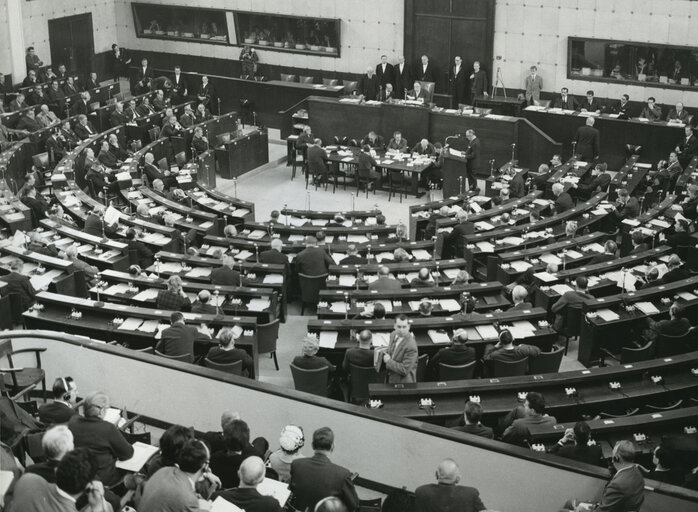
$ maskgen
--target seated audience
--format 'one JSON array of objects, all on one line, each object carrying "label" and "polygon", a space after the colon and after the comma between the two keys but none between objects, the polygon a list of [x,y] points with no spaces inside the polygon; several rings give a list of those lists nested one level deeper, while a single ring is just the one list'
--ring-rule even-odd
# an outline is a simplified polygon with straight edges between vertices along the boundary
[{"label": "seated audience", "polygon": [[187,442],[195,439],[195,434],[192,428],[186,427],[179,425],[172,425],[161,436],[159,442],[160,451],[148,461],[145,468],[145,473],[148,479],[161,468],[174,466],[177,462],[182,449]]},{"label": "seated audience", "polygon": [[219,364],[230,364],[238,361],[242,361],[242,369],[243,375],[248,376],[253,375],[254,371],[254,365],[252,357],[243,349],[236,347],[234,343],[235,339],[234,330],[228,327],[224,327],[219,332],[217,337],[218,345],[210,348],[206,356],[206,359]]},{"label": "seated audience", "polygon": [[427,512],[437,512],[455,510],[466,512],[478,512],[486,509],[476,488],[459,485],[461,478],[460,469],[454,460],[447,458],[440,463],[436,471],[437,484],[428,484],[418,487],[415,492],[417,510]]},{"label": "seated audience", "polygon": [[54,381],[52,389],[53,401],[42,405],[38,411],[39,418],[41,422],[47,425],[67,423],[78,412],[74,407],[77,395],[77,386],[73,378],[69,376],[58,378]]},{"label": "seated audience", "polygon": [[565,324],[567,308],[581,306],[585,300],[589,300],[594,298],[588,292],[588,279],[584,276],[578,276],[575,280],[574,290],[565,292],[551,307],[551,311],[556,314],[555,320],[553,326],[556,331],[561,332]]},{"label": "seated audience", "polygon": [[227,422],[223,429],[224,448],[211,454],[210,462],[211,466],[211,472],[221,479],[222,488],[226,489],[235,487],[240,483],[238,470],[242,462],[249,457],[264,455],[258,453],[250,443],[250,431],[247,423],[238,419]]},{"label": "seated audience", "polygon": [[596,255],[589,261],[589,264],[592,265],[609,261],[616,259],[617,244],[612,240],[607,240],[604,244],[604,252]]},{"label": "seated audience", "polygon": [[669,309],[669,319],[656,321],[650,317],[646,318],[649,325],[648,338],[651,340],[656,340],[658,336],[662,335],[673,336],[680,336],[684,335],[691,329],[691,325],[689,321],[686,317],[686,312],[684,307],[677,302],[674,302]]},{"label": "seated audience", "polygon": [[556,214],[560,214],[573,208],[574,204],[572,198],[568,192],[565,192],[565,188],[563,184],[558,182],[552,185],[552,193],[556,198],[554,204]]},{"label": "seated audience", "polygon": [[499,341],[494,345],[489,345],[485,348],[484,361],[492,361],[496,360],[500,361],[509,362],[519,361],[525,357],[534,357],[540,354],[541,351],[539,347],[521,343],[514,346],[514,338],[509,330],[505,329],[499,333]]},{"label": "seated audience", "polygon": [[136,264],[140,266],[142,269],[146,269],[153,265],[154,261],[153,253],[143,241],[137,239],[137,233],[135,229],[129,228],[126,233],[126,241],[129,253],[134,255]]},{"label": "seated audience", "polygon": [[210,304],[211,294],[208,290],[202,290],[197,294],[197,298],[192,305],[191,310],[192,313],[201,314],[217,314],[218,310],[215,304]]},{"label": "seated audience", "polygon": [[645,235],[639,230],[631,232],[631,240],[632,248],[630,252],[628,253],[629,255],[641,253],[649,250],[649,245],[645,241]]},{"label": "seated audience", "polygon": [[530,439],[530,433],[528,427],[534,425],[554,425],[558,422],[555,417],[545,414],[545,401],[542,394],[535,392],[528,392],[523,406],[517,405],[502,421],[502,425],[505,429],[502,435],[502,440],[509,443],[516,444],[524,444]]},{"label": "seated audience", "polygon": [[192,326],[187,326],[184,321],[184,316],[179,312],[173,312],[170,317],[171,326],[162,331],[160,340],[156,345],[155,349],[163,354],[167,356],[174,357],[189,355],[189,362],[193,362],[195,353],[199,352],[196,348],[196,344],[200,345],[204,348],[210,344],[210,334],[208,329],[203,325],[198,329]]},{"label": "seated audience", "polygon": [[424,267],[418,271],[418,275],[410,282],[410,287],[415,288],[425,288],[434,286],[431,274],[428,268]]},{"label": "seated audience", "polygon": [[599,466],[605,466],[605,462],[601,447],[596,444],[589,444],[591,431],[589,425],[584,421],[580,421],[575,424],[573,429],[568,428],[561,439],[553,446],[549,450],[549,452],[566,458],[575,460],[587,464]]},{"label": "seated audience", "polygon": [[465,329],[459,328],[454,331],[452,339],[452,344],[448,347],[440,349],[431,359],[429,364],[438,381],[439,369],[439,363],[455,366],[461,366],[476,360],[476,353],[475,349],[466,345],[468,341],[468,334]]},{"label": "seated audience", "polygon": [[648,475],[649,479],[681,487],[684,483],[684,473],[679,466],[676,454],[674,450],[661,445],[655,448],[653,452],[653,459],[652,461],[655,466],[653,470]]},{"label": "seated audience", "polygon": [[181,277],[175,275],[168,277],[167,288],[159,291],[156,298],[156,308],[173,311],[191,311],[191,302],[183,288]]},{"label": "seated audience", "polygon": [[240,272],[234,269],[235,263],[235,259],[229,255],[225,255],[222,259],[222,266],[212,270],[210,276],[211,284],[217,285],[234,286],[241,286],[242,280]]},{"label": "seated audience", "polygon": [[349,244],[347,247],[347,256],[338,263],[341,265],[360,265],[365,264],[368,262],[366,258],[360,256],[357,248],[355,244]]},{"label": "seated audience", "polygon": [[528,297],[528,291],[525,287],[520,285],[516,285],[512,291],[512,297],[514,304],[509,310],[523,310],[530,309],[533,307],[531,303],[524,300]]},{"label": "seated audience", "polygon": [[274,452],[269,457],[269,466],[276,471],[281,482],[288,482],[290,478],[291,465],[294,460],[305,457],[300,453],[300,449],[304,446],[304,433],[302,428],[294,425],[287,425],[281,432],[279,440],[279,444],[280,448]]},{"label": "seated audience", "polygon": [[212,500],[220,497],[235,505],[246,512],[281,512],[281,507],[278,500],[272,496],[263,495],[257,490],[257,486],[265,479],[265,468],[264,461],[260,458],[256,456],[251,456],[242,461],[239,467],[238,474],[239,483],[237,487],[217,492],[212,495]]},{"label": "seated audience", "polygon": [[37,292],[34,288],[28,276],[23,273],[24,262],[19,259],[14,259],[9,263],[10,273],[5,275],[0,276],[0,281],[7,283],[3,291],[3,295],[16,294],[19,298],[22,311],[25,311],[34,304]]},{"label": "seated audience", "polygon": [[69,428],[65,425],[56,425],[48,429],[41,438],[41,445],[45,461],[33,464],[27,467],[25,473],[32,473],[40,476],[49,483],[56,483],[56,470],[59,463],[67,453],[74,449],[74,442],[73,435]]},{"label": "seated audience", "polygon": [[379,278],[368,284],[368,289],[382,292],[383,291],[398,291],[402,289],[401,283],[394,278],[387,266],[380,266],[378,270],[378,277]]},{"label": "seated audience", "polygon": [[671,254],[666,264],[669,270],[669,271],[662,276],[661,281],[662,284],[666,284],[688,278],[691,274],[683,265],[683,263],[677,254]]},{"label": "seated audience", "polygon": [[319,350],[319,344],[318,339],[314,336],[308,335],[303,339],[302,350],[302,355],[296,357],[292,360],[292,364],[302,369],[310,370],[328,367],[330,374],[334,373],[336,367],[330,363],[327,359],[316,355]]},{"label": "seated audience", "polygon": [[464,412],[463,416],[465,425],[453,427],[453,430],[455,430],[490,439],[494,438],[493,430],[489,427],[485,426],[481,424],[482,410],[480,403],[469,401],[467,401],[464,407]]}]

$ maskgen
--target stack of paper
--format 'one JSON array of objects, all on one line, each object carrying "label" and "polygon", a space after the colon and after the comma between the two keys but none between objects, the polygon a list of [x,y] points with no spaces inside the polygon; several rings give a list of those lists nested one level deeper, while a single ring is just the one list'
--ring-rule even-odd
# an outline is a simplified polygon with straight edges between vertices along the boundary
[{"label": "stack of paper", "polygon": [[123,283],[125,284],[119,284],[113,285],[107,288],[104,292],[107,295],[123,294],[127,293],[127,292],[131,285]]},{"label": "stack of paper", "polygon": [[118,330],[136,331],[144,321],[139,318],[128,317],[120,326],[119,324]]},{"label": "stack of paper", "polygon": [[380,263],[383,259],[391,259],[393,258],[393,254],[389,252],[382,252],[377,254],[376,253],[375,259],[376,257],[376,261]]},{"label": "stack of paper", "polygon": [[603,253],[605,248],[598,243],[593,243],[582,247],[581,249],[586,252],[590,252]]},{"label": "stack of paper", "polygon": [[192,278],[201,278],[210,276],[211,272],[211,267],[195,267],[187,273],[186,272],[186,276]]},{"label": "stack of paper", "polygon": [[323,348],[327,348],[334,349],[337,342],[338,336],[338,331],[321,331],[319,337],[319,346]]},{"label": "stack of paper", "polygon": [[524,239],[523,238],[515,237],[506,237],[502,239],[503,244],[504,243],[510,245],[518,246],[523,244],[524,243]]},{"label": "stack of paper", "polygon": [[135,295],[132,299],[135,301],[145,301],[152,300],[156,298],[158,294],[158,290],[153,288],[148,289],[144,290]]},{"label": "stack of paper", "polygon": [[37,290],[45,288],[49,286],[52,281],[52,277],[46,274],[36,275],[30,277],[30,281],[34,289]]},{"label": "stack of paper", "polygon": [[135,473],[141,470],[145,464],[159,449],[155,446],[154,446],[140,442],[133,443],[134,454],[131,458],[123,461],[117,461],[115,465],[117,468]]},{"label": "stack of paper", "polygon": [[451,341],[448,336],[446,332],[439,331],[432,329],[428,330],[428,334],[432,342],[436,344],[447,344]]},{"label": "stack of paper", "polygon": [[247,309],[250,311],[263,311],[267,310],[270,306],[270,300],[267,298],[253,298],[247,305]]},{"label": "stack of paper", "polygon": [[417,249],[412,251],[412,253],[413,257],[417,260],[427,260],[431,259],[431,255],[428,251],[421,249]]},{"label": "stack of paper", "polygon": [[303,242],[305,239],[304,235],[296,234],[292,234],[288,236],[288,241],[291,242]]},{"label": "stack of paper", "polygon": [[372,347],[388,347],[389,343],[389,338],[390,334],[386,332],[372,332]]},{"label": "stack of paper", "polygon": [[499,338],[498,337],[499,334],[497,330],[494,326],[489,324],[481,325],[474,326],[480,336],[483,340]]},{"label": "stack of paper", "polygon": [[149,333],[154,333],[158,328],[159,324],[159,320],[152,319],[154,320],[146,320],[136,329],[140,332]]},{"label": "stack of paper", "polygon": [[351,234],[347,236],[347,243],[364,243],[370,240],[364,235],[351,235]]},{"label": "stack of paper", "polygon": [[620,318],[618,314],[609,309],[605,308],[603,309],[596,310],[596,312],[597,316],[606,321],[612,321],[617,320]]},{"label": "stack of paper", "polygon": [[442,272],[450,279],[455,279],[459,273],[461,269],[453,268],[451,269],[444,269]]},{"label": "stack of paper", "polygon": [[454,299],[440,299],[439,303],[442,309],[447,311],[454,312],[458,311],[460,310],[460,306],[458,302]]},{"label": "stack of paper", "polygon": [[542,254],[539,258],[541,261],[547,264],[551,264],[560,265],[562,264],[562,260],[557,256],[553,254],[547,253],[549,254]]},{"label": "stack of paper", "polygon": [[510,262],[511,267],[516,271],[519,272],[524,272],[533,265],[531,265],[531,264],[522,260],[518,260],[520,261],[514,261]]},{"label": "stack of paper", "polygon": [[534,335],[535,328],[530,322],[526,321],[516,321],[508,328],[515,339],[520,339],[530,337]]},{"label": "stack of paper", "polygon": [[540,280],[545,283],[557,281],[557,277],[554,275],[547,272],[539,272],[534,274],[534,277],[538,278]]},{"label": "stack of paper", "polygon": [[650,302],[635,302],[635,307],[643,313],[647,315],[657,314],[660,311]]},{"label": "stack of paper", "polygon": [[494,245],[488,242],[477,242],[479,243],[475,244],[480,250],[481,252],[486,253],[493,253],[495,248]]},{"label": "stack of paper", "polygon": [[686,291],[682,291],[677,293],[678,297],[679,297],[687,301],[690,301],[698,299],[698,296],[697,296],[692,293]]},{"label": "stack of paper", "polygon": [[567,292],[569,291],[573,291],[573,289],[569,286],[565,284],[557,284],[550,287],[550,288],[560,295],[562,295]]},{"label": "stack of paper", "polygon": [[283,275],[281,274],[268,274],[264,276],[263,281],[264,284],[282,284],[283,282]]},{"label": "stack of paper", "polygon": [[253,230],[247,237],[254,240],[258,240],[262,238],[266,235],[265,231],[259,230]]},{"label": "stack of paper", "polygon": [[347,311],[347,306],[345,302],[334,302],[330,305],[330,309],[332,312],[339,313],[346,313]]},{"label": "stack of paper", "polygon": [[483,221],[479,221],[479,222],[474,223],[474,225],[477,230],[484,231],[488,231],[494,229],[493,225],[487,222]]},{"label": "stack of paper", "polygon": [[257,486],[257,491],[262,495],[274,497],[279,503],[282,508],[284,507],[291,493],[288,488],[288,484],[266,478]]},{"label": "stack of paper", "polygon": [[253,253],[247,250],[241,250],[239,253],[234,256],[234,258],[240,261],[244,261],[253,256]]},{"label": "stack of paper", "polygon": [[338,281],[339,286],[346,287],[352,287],[355,285],[356,281],[356,277],[352,275],[340,275]]}]

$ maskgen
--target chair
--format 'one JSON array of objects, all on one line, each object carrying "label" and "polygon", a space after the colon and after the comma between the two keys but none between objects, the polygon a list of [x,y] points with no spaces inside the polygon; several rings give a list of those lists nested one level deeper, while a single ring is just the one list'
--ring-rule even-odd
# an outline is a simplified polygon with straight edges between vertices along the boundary
[{"label": "chair", "polygon": [[376,371],[374,366],[360,366],[350,363],[349,397],[349,401],[356,403],[360,403],[369,399],[369,384],[384,382],[385,375]]},{"label": "chair", "polygon": [[499,378],[499,377],[520,376],[525,376],[528,365],[528,357],[525,357],[517,361],[508,362],[494,359],[493,364],[493,376]]},{"label": "chair", "polygon": [[328,391],[329,367],[310,370],[300,368],[291,363],[290,365],[295,389],[301,391],[324,397],[328,397]]},{"label": "chair", "polygon": [[168,162],[166,157],[162,157],[162,158],[158,160],[157,164],[159,169],[163,171],[168,171],[169,167]]},{"label": "chair", "polygon": [[599,417],[602,418],[619,418],[632,416],[636,414],[639,410],[639,408],[632,408],[634,409],[629,409],[622,413],[617,413],[619,414],[614,413],[600,412]]},{"label": "chair", "polygon": [[299,75],[299,82],[302,83],[309,84],[313,84],[314,82],[314,77],[310,76],[307,76]]},{"label": "chair", "polygon": [[191,354],[190,353],[184,354],[177,356],[170,356],[163,353],[155,349],[154,352],[157,355],[168,359],[185,362],[189,362],[189,363],[193,362],[193,359]]},{"label": "chair", "polygon": [[242,376],[242,360],[239,360],[232,363],[227,364],[217,363],[213,361],[206,357],[204,361],[206,367],[212,369],[222,371],[234,375]]},{"label": "chair", "polygon": [[477,361],[473,361],[464,365],[451,365],[443,363],[439,363],[438,368],[440,381],[460,380],[473,379],[475,368]]},{"label": "chair", "polygon": [[643,346],[638,348],[634,347],[624,347],[622,348],[619,361],[621,365],[633,363],[648,360],[653,357],[655,346],[653,341],[650,341]]},{"label": "chair", "polygon": [[405,176],[403,171],[395,171],[391,170],[388,171],[389,189],[389,195],[388,200],[390,201],[393,196],[396,195],[396,188],[399,193],[399,200],[401,204],[403,199],[403,194],[407,197],[407,186],[408,180]]},{"label": "chair", "polygon": [[22,409],[29,414],[33,416],[38,416],[38,402],[35,400],[30,400],[22,401],[16,400],[15,403]]},{"label": "chair", "polygon": [[292,82],[296,82],[297,80],[297,76],[293,74],[290,74],[280,73],[280,80],[283,81]]},{"label": "chair", "polygon": [[40,431],[38,432],[29,432],[24,436],[23,441],[25,453],[36,463],[44,462],[46,459],[41,441],[45,432],[46,431]]},{"label": "chair", "polygon": [[155,142],[159,137],[160,131],[160,127],[156,125],[149,129],[148,130],[148,134],[150,138],[151,142]]},{"label": "chair", "polygon": [[565,348],[561,347],[557,349],[554,346],[552,352],[542,352],[537,356],[530,359],[528,373],[532,375],[536,374],[555,373],[559,372],[559,370]]},{"label": "chair", "polygon": [[175,155],[175,159],[177,164],[180,169],[186,165],[187,161],[186,155],[184,151],[181,151]]},{"label": "chair", "polygon": [[336,79],[323,78],[323,85],[333,87],[338,85],[338,80]]},{"label": "chair", "polygon": [[684,334],[679,336],[673,336],[659,333],[655,341],[656,349],[655,357],[659,358],[676,355],[689,352],[691,342],[698,331],[698,330],[690,329]]},{"label": "chair", "polygon": [[565,337],[565,355],[567,354],[570,338],[578,337],[581,331],[581,323],[582,319],[581,306],[567,306],[565,313],[565,322],[562,331],[559,333]]},{"label": "chair", "polygon": [[257,334],[258,354],[260,355],[269,353],[273,359],[277,371],[279,371],[279,367],[276,353],[279,328],[279,319],[277,319],[265,324],[257,324]]},{"label": "chair", "polygon": [[428,354],[423,354],[418,356],[416,373],[416,382],[424,382],[426,377],[426,372],[428,364]]},{"label": "chair", "polygon": [[151,346],[146,347],[137,349],[133,349],[134,351],[145,354],[154,354],[155,352],[154,348]]},{"label": "chair", "polygon": [[344,91],[347,95],[351,94],[357,90],[358,85],[358,81],[344,80],[343,81]]},{"label": "chair", "polygon": [[305,306],[308,304],[316,306],[319,301],[319,294],[321,290],[325,289],[326,285],[327,273],[317,276],[311,276],[300,273],[298,273],[301,295],[302,306],[301,309],[301,315],[304,315]]},{"label": "chair", "polygon": [[381,510],[382,500],[379,496],[379,498],[372,499],[360,500],[358,512],[378,512]]},{"label": "chair", "polygon": [[[3,383],[5,387],[11,395],[16,395],[26,388],[37,385],[40,381],[42,385],[43,396],[46,396],[46,391],[45,372],[41,366],[41,353],[46,351],[46,348],[26,348],[28,349],[13,350],[5,355],[9,364],[9,368],[4,368],[0,369],[0,373],[3,374]],[[14,363],[14,357],[24,353],[34,353],[36,363],[36,367],[16,367]]]},{"label": "chair", "polygon": [[[296,175],[297,168],[300,164],[301,171],[307,175],[308,171],[307,146],[302,148],[294,148],[294,151],[292,165],[292,175],[291,179],[293,180]],[[299,160],[299,156],[301,157]]]},{"label": "chair", "polygon": [[421,87],[425,92],[425,104],[432,103],[433,101],[435,82],[419,81]]}]

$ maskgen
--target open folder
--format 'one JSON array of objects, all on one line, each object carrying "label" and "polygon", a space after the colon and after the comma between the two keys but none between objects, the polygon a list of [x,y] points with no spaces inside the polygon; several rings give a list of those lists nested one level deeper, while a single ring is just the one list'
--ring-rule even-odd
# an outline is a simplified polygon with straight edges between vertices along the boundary
[{"label": "open folder", "polygon": [[145,464],[159,449],[155,446],[139,442],[133,444],[134,453],[132,457],[124,461],[117,461],[115,465],[117,468],[132,472],[139,472]]}]

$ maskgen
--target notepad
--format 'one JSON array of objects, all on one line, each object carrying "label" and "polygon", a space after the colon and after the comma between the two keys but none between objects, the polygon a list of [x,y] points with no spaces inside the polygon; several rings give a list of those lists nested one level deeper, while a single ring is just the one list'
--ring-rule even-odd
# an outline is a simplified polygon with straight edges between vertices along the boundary
[{"label": "notepad", "polygon": [[186,273],[186,276],[192,278],[201,278],[210,276],[212,268],[208,267],[196,267]]},{"label": "notepad", "polygon": [[517,261],[510,262],[511,267],[516,271],[519,272],[524,272],[533,265],[529,263],[521,260]]},{"label": "notepad", "polygon": [[336,345],[338,337],[338,331],[321,331],[319,337],[319,346],[323,348],[327,348],[334,349]]},{"label": "notepad", "polygon": [[450,279],[455,279],[458,275],[460,271],[461,270],[457,268],[453,268],[451,269],[444,269],[442,272]]},{"label": "notepad", "polygon": [[569,257],[571,259],[577,259],[583,257],[583,254],[577,251],[573,250],[568,250],[567,253],[567,257]]},{"label": "notepad", "polygon": [[412,256],[417,260],[427,260],[431,259],[431,255],[428,251],[421,249],[417,249],[412,251]]},{"label": "notepad", "polygon": [[338,281],[339,286],[346,287],[351,287],[355,285],[356,281],[356,277],[352,275],[340,275]]},{"label": "notepad", "polygon": [[339,313],[346,313],[347,311],[347,306],[345,302],[334,302],[330,305],[330,309],[332,312]]},{"label": "notepad", "polygon": [[253,256],[253,253],[247,250],[241,250],[238,254],[234,255],[234,258],[238,260],[242,261],[246,260],[252,256]]},{"label": "notepad", "polygon": [[530,322],[526,321],[516,321],[508,328],[515,339],[520,339],[530,337],[534,335],[535,328]]},{"label": "notepad", "polygon": [[677,296],[687,301],[698,299],[698,296],[697,296],[692,293],[686,291],[682,291],[677,293]]},{"label": "notepad", "polygon": [[488,242],[477,242],[479,243],[475,244],[480,250],[481,252],[486,253],[494,253],[494,249],[495,249],[494,245]]},{"label": "notepad", "polygon": [[136,329],[140,332],[149,333],[153,333],[157,330],[159,325],[160,325],[159,320],[154,319],[150,320],[146,320]]},{"label": "notepad", "polygon": [[386,332],[372,332],[372,347],[389,347],[389,338],[390,334]]},{"label": "notepad", "polygon": [[270,306],[270,300],[266,298],[253,298],[247,305],[247,310],[258,312],[267,310]]},{"label": "notepad", "polygon": [[288,484],[267,478],[265,478],[261,483],[257,485],[257,491],[262,495],[274,497],[279,503],[282,508],[284,507],[290,496],[291,492],[288,488]]},{"label": "notepad", "polygon": [[[245,512],[244,510],[238,507],[220,496],[218,496],[211,504],[210,512]],[[201,510],[205,510],[205,507],[201,507],[200,506]]]},{"label": "notepad", "polygon": [[458,311],[460,310],[460,306],[458,302],[454,299],[441,299],[438,301],[442,309],[452,312]]},{"label": "notepad", "polygon": [[122,461],[117,460],[115,464],[117,468],[135,473],[141,470],[145,464],[159,449],[155,446],[136,441],[133,445],[134,453],[132,457],[126,460]]},{"label": "notepad", "polygon": [[547,283],[550,282],[557,281],[557,277],[554,275],[547,272],[539,272],[534,274],[534,276],[543,282]]},{"label": "notepad", "polygon": [[506,237],[502,239],[503,244],[504,243],[510,245],[518,246],[523,244],[524,243],[524,239],[523,238],[515,237]]},{"label": "notepad", "polygon": [[122,283],[124,284],[119,284],[113,285],[107,288],[104,292],[107,295],[123,294],[128,292],[130,285],[128,284]]},{"label": "notepad", "polygon": [[133,298],[134,301],[145,301],[152,300],[156,298],[158,294],[158,290],[151,288],[142,291],[135,295]]},{"label": "notepad", "polygon": [[138,329],[143,322],[143,319],[138,318],[128,317],[120,326],[119,324],[118,330],[125,330],[134,331]]},{"label": "notepad", "polygon": [[597,310],[596,311],[597,316],[605,321],[612,321],[617,320],[620,318],[618,314],[611,310],[606,308]]},{"label": "notepad", "polygon": [[635,302],[635,307],[643,313],[647,315],[657,314],[659,311],[656,306],[650,302]]},{"label": "notepad", "polygon": [[262,282],[265,284],[282,284],[283,282],[283,275],[281,274],[269,274],[265,275]]},{"label": "notepad", "polygon": [[445,332],[440,332],[431,328],[427,333],[431,340],[435,344],[447,344],[451,341],[448,336]]},{"label": "notepad", "polygon": [[539,258],[541,261],[547,264],[551,264],[560,265],[562,264],[562,260],[557,256],[553,254],[549,253],[545,254],[542,254]]},{"label": "notepad", "polygon": [[258,240],[262,238],[266,235],[265,231],[259,230],[253,230],[247,237],[254,240]]},{"label": "notepad", "polygon": [[494,229],[493,225],[487,222],[481,221],[474,223],[475,228],[481,231],[488,231]]}]

